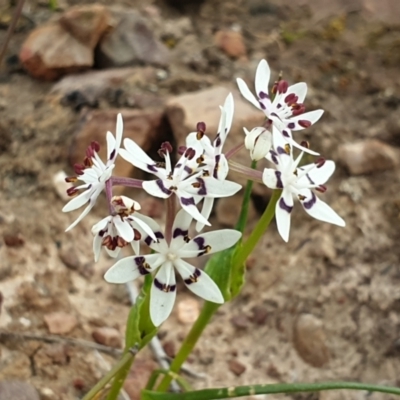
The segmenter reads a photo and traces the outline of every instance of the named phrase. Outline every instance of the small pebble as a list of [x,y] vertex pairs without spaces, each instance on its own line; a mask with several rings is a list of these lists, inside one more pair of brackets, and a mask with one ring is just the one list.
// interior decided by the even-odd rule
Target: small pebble
[[237,376],[241,376],[246,370],[246,366],[240,362],[236,359],[233,359],[228,362],[228,364],[229,370],[235,374]]

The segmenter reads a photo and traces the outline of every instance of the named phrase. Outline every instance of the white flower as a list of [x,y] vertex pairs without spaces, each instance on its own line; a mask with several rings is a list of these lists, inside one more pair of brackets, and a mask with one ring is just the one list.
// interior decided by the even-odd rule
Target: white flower
[[198,221],[206,225],[210,225],[206,218],[197,209],[196,205],[202,198],[206,197],[215,198],[231,196],[241,189],[241,185],[228,181],[220,182],[215,178],[211,177],[207,180],[202,177],[203,172],[199,165],[202,161],[202,151],[200,147],[194,148],[187,148],[173,169],[171,166],[170,153],[173,149],[169,143],[163,143],[160,153],[165,159],[165,166],[155,162],[131,139],[125,139],[124,142],[125,149],[120,149],[120,155],[127,161],[131,163],[135,166],[145,171],[156,175],[159,179],[143,182],[143,189],[148,193],[156,197],[167,198],[174,194],[177,196],[182,207]]
[[125,196],[114,196],[111,201],[111,204],[115,210],[115,214],[106,217],[92,227],[92,232],[94,236],[93,245],[93,250],[96,263],[100,255],[101,248],[103,245],[110,256],[115,258],[119,255],[120,249],[130,243],[135,253],[138,254],[140,250],[139,242],[143,235],[148,236],[156,240],[154,233],[148,225],[140,219],[141,214],[137,213],[141,208],[139,203]]
[[[118,113],[116,127],[116,138],[111,132],[107,132],[107,161],[105,165],[98,155],[100,147],[98,143],[94,142],[88,147],[83,165],[75,165],[75,171],[78,176],[67,178],[67,182],[74,182],[78,180],[83,181],[83,184],[69,189],[67,192],[70,196],[76,196],[65,205],[61,211],[68,212],[75,210],[88,203],[88,205],[78,218],[65,230],[68,231],[77,225],[90,211],[93,207],[97,198],[106,186],[106,182],[111,178],[113,169],[115,165],[115,160],[118,154],[121,143],[123,130],[123,123],[121,114]],[[77,195],[79,191],[83,192]]]
[[253,160],[258,161],[266,156],[269,152],[271,148],[272,144],[272,136],[271,132],[266,129],[262,127],[255,127],[250,132],[245,128],[243,128],[246,135],[245,142],[245,147],[250,151],[250,155]]
[[291,131],[295,131],[304,129],[312,125],[320,119],[324,111],[322,110],[317,110],[305,113],[305,108],[303,104],[307,91],[307,87],[306,83],[302,82],[289,86],[286,81],[282,80],[276,84],[276,95],[272,102],[269,94],[268,87],[270,79],[270,69],[266,60],[261,60],[257,68],[255,80],[256,98],[252,93],[244,81],[240,78],[237,79],[239,89],[242,95],[257,108],[263,111],[266,116],[279,130],[289,143],[311,154],[317,154],[293,141]]
[[188,235],[189,227],[193,217],[181,209],[175,219],[172,231],[172,238],[170,243],[167,242],[157,223],[149,217],[142,216],[142,220],[150,226],[158,240],[156,243],[149,235],[144,240],[156,254],[126,257],[118,262],[105,273],[105,280],[111,283],[125,283],[157,270],[150,293],[150,315],[154,325],[158,326],[167,319],[171,312],[176,298],[176,281],[174,268],[178,271],[188,289],[197,295],[208,301],[222,304],[224,300],[219,288],[211,278],[204,272],[183,260],[183,258],[191,258],[214,253],[228,248],[235,244],[241,237],[241,233],[235,230],[219,230],[198,235],[192,239]]
[[298,167],[303,154],[302,152],[295,161],[293,158],[292,150],[289,144],[285,143],[284,139],[278,130],[274,127],[273,134],[274,150],[272,150],[269,157],[276,165],[276,169],[265,168],[263,174],[263,181],[266,186],[273,189],[282,189],[282,193],[279,200],[276,205],[275,213],[278,231],[283,239],[287,242],[289,237],[290,225],[290,217],[293,206],[293,196],[298,199],[306,212],[311,216],[319,220],[341,226],[345,226],[344,220],[328,205],[319,199],[311,189],[315,189],[321,192],[325,192],[327,187],[323,186],[333,173],[335,169],[335,163],[332,161],[319,160],[315,163]]
[[[198,149],[199,145],[202,152],[200,159],[201,163],[201,169],[204,171],[202,177],[206,182],[215,179],[221,181],[225,181],[229,171],[229,167],[228,162],[225,156],[222,152],[222,148],[229,132],[232,124],[234,109],[233,95],[229,93],[221,109],[221,114],[217,134],[215,139],[212,143],[209,137],[205,135],[206,126],[203,122],[198,123],[197,132],[193,132],[188,135],[186,139],[186,146]],[[203,201],[201,214],[207,221],[212,211],[214,202],[214,198],[210,197],[206,197]],[[196,230],[200,231],[204,228],[204,223],[198,221],[196,225]]]

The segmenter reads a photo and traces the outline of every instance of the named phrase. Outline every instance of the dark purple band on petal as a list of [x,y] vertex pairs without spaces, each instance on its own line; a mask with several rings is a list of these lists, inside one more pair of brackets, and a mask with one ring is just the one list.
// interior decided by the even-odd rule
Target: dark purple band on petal
[[197,181],[199,185],[199,189],[197,193],[199,195],[203,196],[207,195],[207,191],[204,179],[200,178],[196,178]]
[[152,172],[156,172],[158,171],[156,167],[154,165],[148,164],[147,165],[147,169]]
[[275,162],[273,163],[278,164],[278,162],[277,153],[275,151],[271,150],[270,151],[270,155],[272,162]]
[[197,237],[192,240],[198,245],[199,249],[199,250],[203,250],[205,245],[205,240],[204,238],[200,236],[201,237]]
[[291,122],[287,124],[287,127],[290,129],[294,129],[295,127],[295,123]]
[[269,97],[270,96],[266,93],[262,91],[260,91],[258,95],[260,99],[268,99]]
[[222,142],[220,137],[219,134],[218,134],[215,140],[215,147],[219,147],[220,146]]
[[184,237],[188,235],[188,230],[183,230],[180,228],[176,228],[173,233],[173,237],[174,239],[178,237],[178,236],[182,236]]
[[303,201],[303,204],[304,208],[309,210],[310,209],[314,206],[317,200],[317,199],[314,193],[312,192],[311,192],[312,194],[311,199],[307,200],[308,201]]
[[285,149],[279,146],[278,145],[277,150],[276,148],[278,154],[286,154],[287,156],[287,153]]
[[279,207],[289,213],[291,213],[291,212],[293,208],[293,206],[290,206],[286,204],[282,196],[279,201]]
[[184,171],[188,173],[189,174],[191,174],[193,171],[191,167],[190,169],[190,167],[186,165],[184,168]]
[[216,155],[215,158],[215,166],[213,172],[213,177],[217,179],[218,179],[218,172],[220,159],[220,155]]
[[259,101],[260,106],[264,111],[266,108],[266,106],[262,103],[264,102]]
[[281,171],[275,171],[275,175],[276,175],[277,182],[276,184],[277,188],[282,189],[283,189],[283,183],[281,177],[282,174]]
[[286,137],[290,137],[289,133],[285,130],[282,130],[282,135]]
[[311,178],[307,172],[306,176],[309,181],[313,186],[315,183]]
[[116,151],[114,148],[110,154],[109,160],[113,160],[115,156],[116,152]]
[[153,242],[153,239],[149,236],[147,236],[144,241],[148,246]]
[[195,205],[195,202],[193,197],[188,198],[182,197],[181,196],[180,200],[183,205],[187,206],[191,205]]
[[176,289],[176,285],[172,285],[162,284],[156,277],[154,280],[154,286],[158,289],[164,292],[174,292]]
[[280,109],[282,106],[279,102],[276,107],[278,109]]
[[159,188],[160,188],[162,192],[166,194],[171,195],[172,191],[166,188],[162,180],[160,179],[155,181],[157,182],[156,183]]
[[185,284],[189,285],[193,283],[197,282],[198,278],[201,276],[201,272],[200,270],[196,268],[194,272],[189,278],[184,280]]

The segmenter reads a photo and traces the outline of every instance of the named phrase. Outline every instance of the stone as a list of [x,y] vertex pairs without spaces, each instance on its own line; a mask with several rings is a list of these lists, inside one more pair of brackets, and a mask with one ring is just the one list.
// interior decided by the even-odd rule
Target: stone
[[127,394],[131,400],[141,400],[141,390],[145,388],[146,384],[153,372],[155,370],[159,368],[159,365],[154,361],[150,359],[136,358],[129,373],[127,378],[124,383],[123,387]]
[[351,175],[357,175],[368,174],[393,169],[398,165],[399,153],[392,147],[376,139],[368,139],[368,140],[344,144],[339,147],[339,156],[342,163]]
[[[183,145],[187,134],[196,130],[197,123],[201,121],[206,123],[206,134],[213,140],[217,132],[220,116],[221,115],[219,106],[223,105],[227,95],[232,92],[234,98],[235,112],[231,129],[223,148],[224,153],[237,146],[244,143],[245,135],[243,129],[245,126],[249,131],[254,127],[262,125],[265,118],[264,114],[242,98],[238,90],[220,86],[216,86],[199,91],[188,93],[171,98],[167,103],[166,108],[166,113],[172,129],[175,138],[178,145]],[[251,164],[249,153],[244,147],[232,158],[237,162],[241,163],[247,167]],[[246,179],[236,173],[230,171],[229,178],[243,185],[246,185]],[[265,186],[255,185],[252,191],[260,195],[264,195],[268,192]]]
[[120,332],[116,329],[111,327],[98,327],[100,328],[95,328],[92,333],[92,336],[94,340],[98,343],[109,347],[120,348],[121,348],[122,339],[121,336]]
[[49,81],[57,79],[66,74],[81,71],[89,68],[93,66],[94,60],[93,49],[79,41],[61,27],[56,21],[39,27],[32,31],[23,44],[19,54],[20,60],[23,66],[32,77]]
[[65,334],[69,333],[77,326],[78,322],[75,316],[61,311],[59,312],[55,312],[49,313],[44,315],[44,320],[48,329],[51,334]]
[[190,298],[179,301],[177,308],[177,317],[179,322],[185,325],[189,324],[193,324],[197,319],[199,315],[200,311],[199,303],[196,299]]
[[237,376],[241,376],[246,370],[246,366],[237,360],[235,359],[233,359],[228,362],[228,366],[229,370],[235,374]]
[[251,309],[252,315],[251,319],[255,324],[260,325],[264,325],[267,319],[268,315],[269,314],[267,309],[263,306],[260,306],[256,305]]
[[330,356],[329,350],[326,344],[327,340],[322,321],[313,315],[311,314],[301,314],[297,319],[294,326],[294,337],[293,335],[294,346],[300,356],[304,361],[313,366],[318,368],[322,367],[328,363]]
[[3,236],[3,238],[4,242],[7,247],[17,247],[17,248],[21,247],[25,244],[25,240],[22,235],[21,233],[5,233]]
[[230,57],[235,59],[245,57],[247,52],[242,34],[239,32],[231,30],[220,30],[215,33],[214,38],[215,45],[219,48],[226,54]]
[[168,357],[173,358],[175,357],[176,352],[175,345],[174,341],[170,340],[166,340],[162,345],[165,352]]
[[0,382],[0,400],[40,400],[39,394],[35,388],[29,383],[17,380],[5,380]]
[[[115,136],[116,119],[118,112],[122,113],[124,128],[123,137],[132,139],[145,151],[149,150],[153,142],[163,134],[163,115],[162,111],[152,110],[139,110],[123,109],[119,110],[112,109],[108,110],[96,110],[90,111],[83,116],[77,127],[74,138],[71,144],[69,160],[72,167],[76,163],[82,163],[85,156],[86,149],[92,141],[97,141],[100,145],[100,157],[106,161],[106,132],[111,131]],[[134,167],[119,156],[112,174],[118,176],[128,177],[132,174]]]
[[230,320],[231,324],[236,328],[240,329],[244,329],[248,328],[249,324],[249,322],[248,318],[244,315],[236,315],[238,316],[233,316]]
[[115,22],[112,28],[102,39],[96,51],[96,66],[100,68],[118,67],[150,64],[164,67],[169,65],[169,49],[155,37],[146,19],[138,11],[132,10],[131,11],[117,12],[114,13]]
[[110,28],[111,16],[106,7],[99,4],[92,4],[73,7],[63,13],[59,20],[59,24],[77,40],[93,49],[97,44],[102,35]]

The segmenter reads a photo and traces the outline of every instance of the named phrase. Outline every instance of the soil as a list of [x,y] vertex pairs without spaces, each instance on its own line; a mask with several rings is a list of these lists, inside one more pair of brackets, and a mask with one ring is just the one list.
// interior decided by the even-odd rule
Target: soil
[[[297,208],[293,214],[290,242],[285,245],[272,225],[248,263],[247,282],[240,296],[221,308],[189,359],[190,368],[204,375],[203,379],[186,377],[195,388],[260,383],[348,380],[399,386],[400,369],[400,170],[396,169],[359,176],[350,176],[340,163],[325,195],[326,201],[347,221],[344,229],[314,221]],[[76,318],[76,328],[62,336],[93,341],[91,334],[99,326],[114,327],[123,334],[129,307],[129,296],[121,287],[107,284],[101,277],[113,261],[104,256],[95,266],[92,260],[91,226],[104,216],[104,201],[70,233],[63,232],[75,216],[60,212],[64,202],[57,194],[51,180],[60,169],[71,173],[68,152],[81,114],[50,93],[53,83],[37,81],[27,75],[18,64],[16,56],[33,23],[39,25],[54,15],[45,2],[28,2],[18,30],[12,37],[0,83],[0,286],[3,301],[0,318],[0,331],[12,333],[1,339],[0,378],[27,380],[38,389],[43,399],[74,399],[82,397],[117,359],[107,355],[100,356],[91,349],[39,340],[20,340],[17,334],[49,335],[43,316],[60,310]],[[321,0],[315,2],[312,9],[302,1],[212,0],[186,2],[182,10],[171,1],[117,1],[120,6],[137,8],[148,13],[161,13],[163,24],[155,29],[160,38],[164,29],[189,23],[191,34],[178,33],[168,77],[157,90],[159,96],[165,97],[214,85],[233,83],[238,75],[252,80],[257,62],[265,56],[275,72],[282,70],[286,79],[292,82],[303,80],[310,86],[306,106],[326,109],[323,120],[303,135],[325,156],[337,161],[341,144],[372,138],[382,140],[394,148],[400,147],[399,28],[366,14],[359,2],[332,1],[332,10]],[[174,355],[190,325],[179,321],[178,306],[192,297],[179,286],[177,305],[172,315],[161,328],[159,335],[169,354]],[[212,43],[215,30],[230,27],[242,32],[247,50],[247,57],[232,60]],[[353,392],[326,392],[286,397],[331,400],[338,398],[359,399],[367,396],[375,399],[392,398],[388,395]],[[265,206],[267,199],[255,196],[254,202],[259,212]],[[141,355],[143,369],[149,368],[150,350]],[[77,2],[65,0],[58,5],[65,10]],[[99,107],[112,108],[112,102],[103,99]],[[13,12],[5,6],[1,11],[5,16]],[[3,43],[6,30],[1,29],[0,38]],[[256,215],[249,225],[249,232],[256,221]]]

